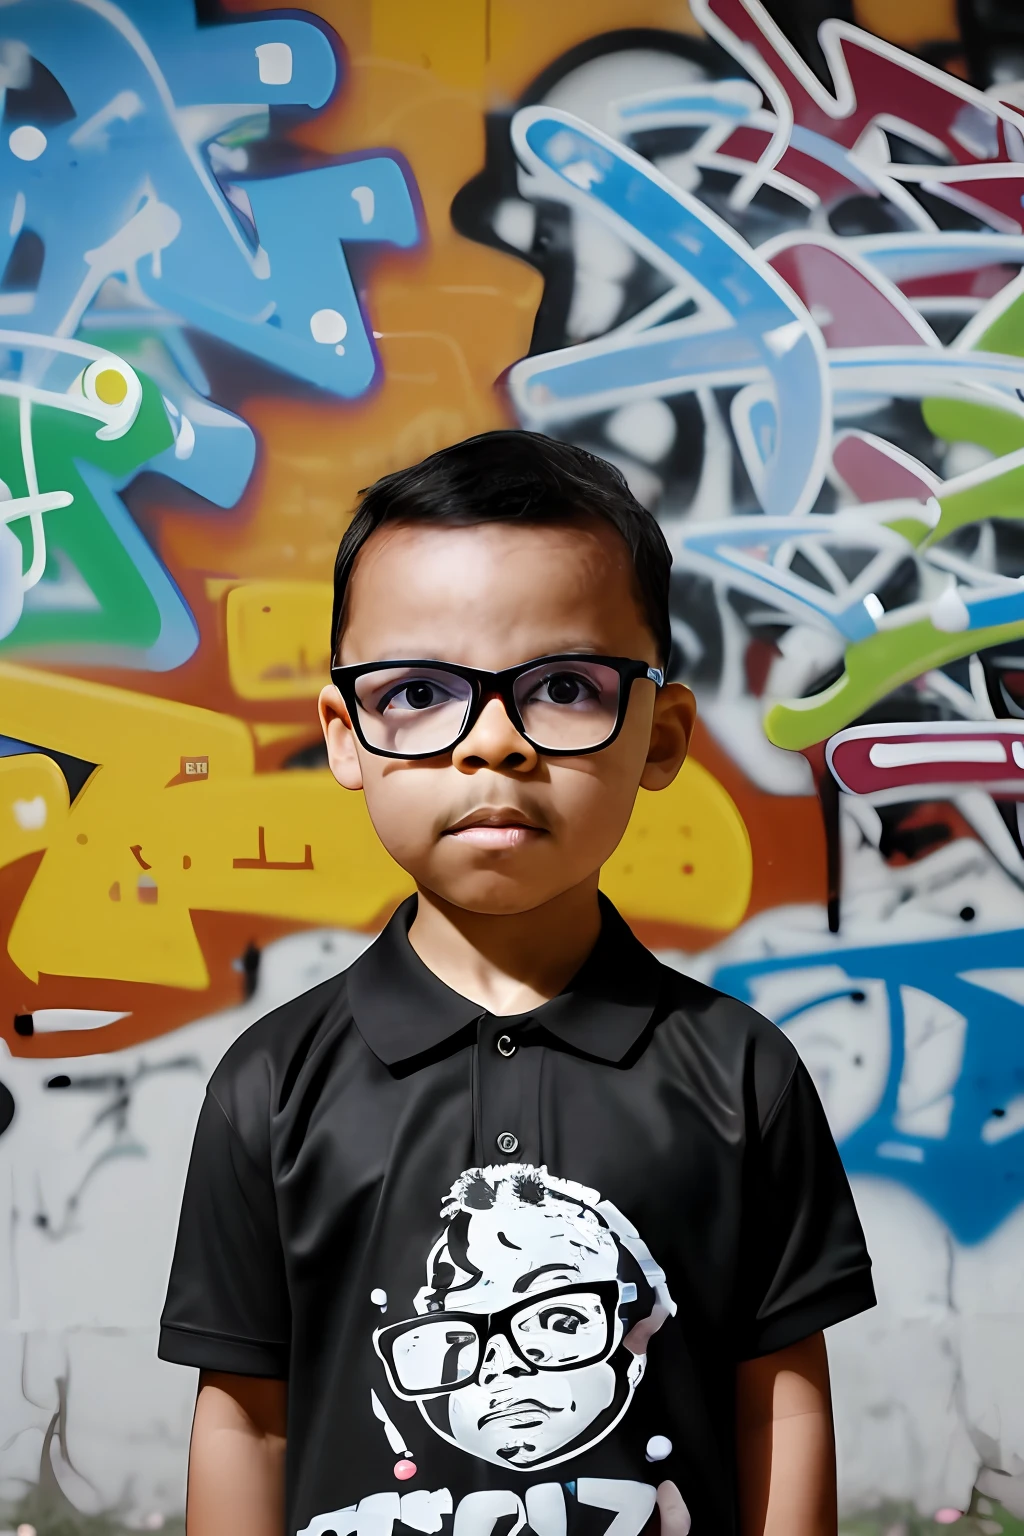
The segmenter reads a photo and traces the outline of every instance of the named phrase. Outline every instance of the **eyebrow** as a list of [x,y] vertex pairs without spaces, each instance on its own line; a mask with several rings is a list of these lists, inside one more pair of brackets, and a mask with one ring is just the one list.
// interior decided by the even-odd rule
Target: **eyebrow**
[[571,1263],[551,1263],[539,1267],[520,1277],[513,1285],[513,1294],[523,1293],[537,1277],[552,1271],[563,1273],[570,1272],[581,1273],[579,1266]]

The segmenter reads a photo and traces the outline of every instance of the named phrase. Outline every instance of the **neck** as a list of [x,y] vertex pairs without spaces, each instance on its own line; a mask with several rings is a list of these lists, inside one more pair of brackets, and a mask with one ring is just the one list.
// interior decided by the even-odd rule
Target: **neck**
[[506,915],[479,914],[453,906],[426,889],[419,889],[417,912],[408,935],[413,948],[430,970],[449,987],[496,1015],[518,1014],[544,1003],[559,993],[588,957],[600,932],[597,872],[586,881],[531,911]]

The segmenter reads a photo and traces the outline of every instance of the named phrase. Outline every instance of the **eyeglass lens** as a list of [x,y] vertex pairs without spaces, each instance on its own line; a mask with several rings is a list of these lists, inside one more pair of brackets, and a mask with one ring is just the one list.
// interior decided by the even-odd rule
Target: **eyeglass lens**
[[542,1298],[518,1311],[513,1319],[512,1330],[518,1349],[529,1360],[541,1368],[564,1367],[593,1360],[603,1353],[608,1339],[608,1321],[603,1302],[597,1294],[581,1293],[566,1297]]
[[[607,1348],[610,1331],[609,1320],[601,1296],[586,1292],[569,1296],[542,1296],[518,1309],[509,1325],[517,1348],[524,1358],[540,1369],[562,1369],[599,1359]],[[392,1368],[400,1388],[411,1393],[452,1390],[472,1377],[480,1364],[483,1345],[477,1331],[462,1320],[439,1313],[425,1317],[421,1322],[397,1334],[391,1348]]]
[[[443,752],[454,744],[464,728],[473,697],[471,683],[441,667],[380,668],[360,675],[355,685],[362,730],[370,745],[400,755],[423,755]],[[513,694],[527,736],[539,747],[555,752],[596,748],[606,741],[615,728],[619,703],[620,677],[616,670],[595,660],[541,662],[515,679]]]
[[399,1333],[392,1345],[391,1357],[395,1378],[402,1389],[411,1393],[451,1390],[474,1375],[480,1362],[481,1344],[477,1332],[454,1319],[446,1319],[439,1313],[424,1319],[421,1325]]
[[473,698],[472,686],[466,679],[440,668],[383,668],[360,674],[355,683],[360,722],[365,737],[370,746],[401,755],[415,756],[441,752],[457,740],[464,726]]

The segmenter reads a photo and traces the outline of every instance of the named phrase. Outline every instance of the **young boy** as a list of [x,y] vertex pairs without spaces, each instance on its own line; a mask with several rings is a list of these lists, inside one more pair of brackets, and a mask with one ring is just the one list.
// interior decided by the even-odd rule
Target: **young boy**
[[579,449],[530,434],[499,431],[450,447],[370,488],[342,541],[336,566],[332,680],[319,701],[331,770],[344,789],[362,791],[379,837],[418,888],[350,970],[277,1010],[238,1039],[213,1076],[196,1135],[161,1337],[162,1357],[200,1368],[188,1494],[189,1536],[519,1536],[637,1536],[644,1530],[680,1536],[830,1536],[836,1526],[832,1427],[823,1328],[873,1305],[870,1263],[843,1170],[811,1083],[786,1037],[748,1008],[656,962],[598,891],[599,870],[623,836],[638,788],[665,789],[683,765],[695,711],[688,689],[667,682],[669,548],[614,468]]

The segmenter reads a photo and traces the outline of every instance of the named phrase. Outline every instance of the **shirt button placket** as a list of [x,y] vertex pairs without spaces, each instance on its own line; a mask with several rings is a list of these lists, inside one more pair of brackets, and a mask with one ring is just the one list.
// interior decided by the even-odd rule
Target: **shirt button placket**
[[487,1015],[481,1019],[478,1032],[478,1080],[480,1099],[477,1121],[479,1142],[477,1153],[482,1164],[509,1162],[540,1163],[539,1125],[540,1117],[539,1088],[541,1046],[528,1044],[528,1021],[518,1020],[513,1027],[500,1017]]

